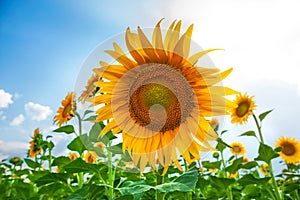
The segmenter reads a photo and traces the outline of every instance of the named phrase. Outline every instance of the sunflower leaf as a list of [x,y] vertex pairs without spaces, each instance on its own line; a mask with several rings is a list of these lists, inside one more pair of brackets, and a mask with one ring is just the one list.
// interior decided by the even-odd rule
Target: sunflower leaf
[[256,161],[253,161],[249,162],[243,165],[243,168],[248,169],[254,168],[254,167],[258,166],[257,162]]
[[89,139],[87,135],[88,134],[85,134],[77,137],[68,144],[67,148],[72,151],[76,151],[81,155],[86,149],[87,151],[87,148],[89,143]]
[[259,115],[259,117],[260,121],[264,121],[263,120],[267,115],[273,111],[273,109],[268,111],[267,111]]
[[248,131],[246,132],[245,132],[242,134],[238,136],[252,136],[256,137],[256,135],[254,131]]
[[210,177],[211,183],[211,185],[216,188],[221,189],[228,188],[228,186],[229,186],[235,182],[235,180],[234,179],[226,178],[221,178],[213,176]]
[[253,177],[255,176],[252,174],[247,174],[245,175],[237,181],[243,186],[245,186],[251,184],[266,184],[270,179],[270,177],[260,178]]
[[265,144],[261,143],[260,142],[259,151],[259,156],[254,160],[259,160],[264,161],[269,164],[272,159],[277,157],[280,155],[269,146]]
[[232,148],[220,138],[217,139],[218,144],[217,144],[216,148],[221,152],[227,147]]
[[63,132],[67,134],[70,134],[75,132],[74,127],[71,125],[65,125],[67,126],[63,126],[58,128],[52,131],[55,132]]
[[226,168],[226,171],[231,172],[229,173],[235,172],[240,168],[242,161],[243,163],[243,158],[241,157],[233,161],[232,165],[231,165]]
[[82,118],[83,118],[88,114],[93,112],[95,111],[89,110],[85,110],[85,111]]
[[203,161],[202,164],[203,167],[210,169],[215,168],[220,169],[221,163],[221,161],[209,162],[211,161]]
[[40,164],[30,159],[25,158],[24,160],[27,165],[31,168],[34,169],[40,167]]

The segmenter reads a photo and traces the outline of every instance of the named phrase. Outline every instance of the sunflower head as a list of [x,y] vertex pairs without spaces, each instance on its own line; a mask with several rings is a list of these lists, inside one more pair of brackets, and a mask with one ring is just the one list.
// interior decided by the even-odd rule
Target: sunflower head
[[90,98],[94,95],[97,90],[97,86],[94,84],[97,83],[99,78],[98,74],[93,74],[88,81],[85,87],[85,90],[83,91],[78,99],[79,102],[84,103]]
[[34,158],[42,152],[43,142],[42,134],[40,132],[38,128],[34,130],[34,134],[31,141],[30,142],[30,148],[28,153],[29,157]]
[[57,111],[57,113],[55,117],[54,118],[54,123],[60,126],[65,123],[66,123],[71,119],[74,117],[75,113],[75,93],[71,92],[65,97],[65,98],[62,102],[62,107],[60,107]]
[[126,52],[117,43],[113,43],[114,50],[105,50],[113,59],[112,64],[100,61],[101,67],[93,70],[100,77],[95,85],[100,88],[92,99],[92,106],[97,106],[97,121],[109,120],[109,124],[102,130],[100,137],[110,131],[114,134],[122,132],[123,143],[122,148],[130,154],[135,165],[143,171],[147,164],[152,168],[156,169],[156,160],[160,166],[167,167],[174,164],[180,169],[182,168],[178,160],[179,153],[189,163],[200,159],[200,151],[209,151],[213,149],[209,142],[216,139],[217,135],[206,118],[228,114],[229,101],[225,99],[226,95],[236,94],[237,92],[229,88],[216,85],[231,73],[232,69],[222,72],[218,69],[197,66],[197,61],[210,52],[217,49],[202,51],[190,55],[190,47],[193,24],[181,35],[181,21],[172,23],[163,37],[160,26],[161,20],[157,24],[152,33],[152,40],[151,42],[139,26],[136,34],[128,28],[125,36]]
[[247,122],[248,121],[248,117],[253,114],[252,112],[255,108],[256,106],[253,100],[254,96],[249,96],[245,93],[244,95],[240,94],[237,95],[235,101],[234,100],[234,105],[231,109],[231,122],[233,123],[237,123],[242,124]]
[[235,155],[244,155],[246,152],[246,150],[244,146],[239,142],[234,142],[229,145],[231,146],[230,151]]
[[20,157],[16,157],[18,156],[11,158],[9,161],[10,163],[16,166],[21,166],[23,162]]
[[290,138],[282,136],[277,140],[276,144],[276,148],[280,147],[282,148],[280,153],[279,154],[282,159],[288,164],[296,164],[300,162],[300,142],[298,141],[294,138]]
[[95,162],[96,164],[96,161],[98,157],[99,156],[95,153],[97,152],[91,151],[87,151],[84,156],[84,160],[88,163],[94,164]]
[[69,154],[69,158],[71,161],[75,160],[79,157],[77,153],[76,152],[72,152]]
[[249,161],[248,157],[243,157],[243,161],[244,163],[248,163]]
[[227,174],[227,178],[236,178],[238,175],[239,174],[238,171],[234,171],[236,172],[229,173]]
[[267,163],[263,163],[259,168],[260,172],[265,176],[268,176],[269,174],[269,165]]

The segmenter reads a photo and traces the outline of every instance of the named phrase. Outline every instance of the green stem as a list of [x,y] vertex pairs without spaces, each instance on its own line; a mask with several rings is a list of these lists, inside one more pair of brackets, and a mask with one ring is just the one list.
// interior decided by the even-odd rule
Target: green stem
[[[156,185],[160,185],[164,183],[164,176],[161,176],[163,168],[159,169],[156,173]],[[156,191],[156,200],[164,200],[166,194],[164,193],[160,193]]]
[[79,126],[79,135],[82,135],[82,119],[80,115],[78,114],[80,113],[75,112],[76,117],[77,115]]
[[52,163],[52,153],[50,148],[49,151],[49,156],[48,160],[49,164],[49,170],[51,173]]
[[[281,199],[281,197],[279,193],[277,184],[274,174],[271,160],[268,164],[269,165],[269,169],[271,176],[272,184],[274,191],[276,199],[279,200]],[[265,144],[263,138],[262,132],[261,130],[261,126],[258,121],[256,116],[254,114],[252,115],[255,121],[259,134],[260,139],[262,144]]]
[[260,126],[256,116],[254,114],[252,115],[255,121],[256,125],[258,129],[259,135],[261,142],[262,143],[264,144],[264,142],[261,130],[261,126]]
[[[225,179],[227,175],[226,165],[224,157],[223,152],[219,152],[221,153],[222,162],[223,166],[223,170],[225,174]],[[231,186],[229,186],[226,190],[227,195],[229,200],[233,200],[232,191],[231,190]]]
[[[114,181],[115,175],[113,170],[112,159],[112,153],[111,151],[107,151],[108,161],[108,184],[111,186],[108,191],[108,195],[109,199],[113,199],[114,197]],[[111,144],[111,140],[109,143],[109,147]]]

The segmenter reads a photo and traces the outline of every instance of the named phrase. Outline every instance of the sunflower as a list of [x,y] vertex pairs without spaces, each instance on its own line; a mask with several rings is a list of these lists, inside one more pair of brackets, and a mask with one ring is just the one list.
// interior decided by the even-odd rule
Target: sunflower
[[235,106],[232,107],[231,112],[231,122],[233,123],[237,123],[242,124],[247,122],[249,115],[250,115],[254,114],[252,112],[255,108],[256,106],[253,100],[253,98],[254,96],[249,97],[246,93],[244,95],[240,94],[237,95],[235,101],[234,100]]
[[75,108],[75,100],[74,102],[75,97],[75,93],[71,92],[65,97],[65,98],[62,102],[62,107],[60,107],[57,111],[57,113],[55,117],[54,118],[54,123],[60,126],[63,124],[68,122],[75,114],[74,112]]
[[248,163],[249,161],[250,160],[246,157],[243,157],[243,161],[244,163]]
[[237,177],[239,173],[236,171],[235,172],[229,173],[227,174],[227,178],[236,178]]
[[217,135],[206,119],[208,117],[219,116],[227,114],[230,101],[225,99],[226,95],[238,94],[230,88],[216,85],[231,73],[232,69],[221,72],[216,68],[208,68],[196,66],[198,59],[217,48],[199,52],[189,56],[193,25],[189,26],[185,33],[180,36],[181,21],[173,22],[163,38],[160,26],[161,20],[157,24],[153,31],[152,44],[139,26],[135,34],[128,27],[126,31],[125,40],[129,53],[124,52],[118,44],[113,43],[114,50],[104,51],[114,58],[113,64],[100,61],[101,67],[93,70],[100,76],[96,85],[99,89],[92,101],[92,106],[97,106],[97,121],[109,120],[108,124],[102,131],[100,136],[104,135],[110,130],[115,134],[122,131],[123,144],[122,149],[129,152],[135,165],[143,171],[147,164],[152,168],[156,169],[156,160],[166,169],[173,164],[182,169],[178,160],[179,153],[189,164],[194,160],[200,160],[200,151],[209,151],[213,149],[209,142],[216,139]]
[[96,164],[96,161],[98,157],[99,156],[95,153],[97,152],[91,151],[87,151],[84,156],[84,160],[88,163],[94,164],[95,162]]
[[69,155],[69,159],[72,161],[77,159],[79,157],[76,152],[71,152]]
[[233,148],[230,148],[230,151],[235,155],[242,155],[246,153],[245,147],[240,143],[238,142],[234,142],[229,145]]
[[99,78],[98,74],[93,74],[88,81],[85,87],[85,89],[82,93],[80,97],[78,99],[79,102],[84,103],[91,97],[93,96],[97,89],[97,86],[96,88],[95,84],[98,80]]
[[212,118],[209,122],[211,127],[216,131],[218,130],[219,126],[219,122],[217,118]]
[[269,165],[266,163],[262,164],[259,168],[260,171],[264,176],[268,176],[269,174]]
[[29,154],[28,152],[29,157],[34,158],[42,152],[42,141],[43,143],[42,136],[38,128],[37,127],[34,131],[34,134],[31,141],[30,140],[30,145]]
[[281,147],[282,147],[281,152],[279,153],[281,158],[288,164],[298,164],[296,163],[300,162],[300,142],[298,141],[294,138],[290,138],[282,136],[277,140],[275,147],[276,145],[276,148]]

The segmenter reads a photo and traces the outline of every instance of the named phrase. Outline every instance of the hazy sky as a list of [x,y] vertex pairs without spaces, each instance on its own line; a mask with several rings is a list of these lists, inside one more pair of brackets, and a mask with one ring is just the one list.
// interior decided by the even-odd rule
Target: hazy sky
[[[136,0],[118,1],[89,1],[88,4],[78,0],[64,0],[29,1],[1,0],[0,5],[0,145],[0,160],[15,154],[24,155],[34,129],[38,127],[45,133],[50,133],[53,128],[53,117],[62,100],[67,93],[74,90],[78,75],[85,60],[94,48],[108,38],[125,31],[129,25],[133,30],[139,25],[143,27],[153,27],[160,18],[165,18],[162,27],[167,28],[174,19],[182,19],[184,29],[194,22],[193,40],[204,49],[213,48],[222,48],[226,50],[211,53],[210,57],[218,68],[225,69],[233,67],[235,71],[222,83],[245,93],[255,96],[255,100],[258,106],[256,113],[275,108],[274,112],[266,119],[263,129],[265,133],[266,141],[273,146],[280,135],[287,135],[299,139],[300,126],[298,113],[300,109],[300,83],[299,78],[300,54],[300,26],[299,1],[275,1],[271,0],[255,1],[240,1],[236,0],[220,1],[183,1],[179,0],[171,1],[140,1]],[[254,124],[251,118],[247,126],[242,127],[230,124],[226,116],[222,122],[224,129],[231,129],[225,137],[226,141],[242,141],[250,151],[246,154],[250,157],[256,155],[253,149],[254,139],[235,137],[244,131],[252,128]],[[55,150],[57,154],[63,152],[62,148],[70,139],[63,135],[54,134],[54,140],[60,147]]]

